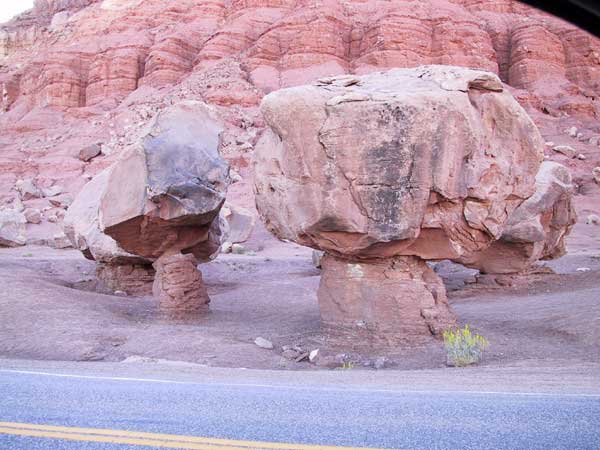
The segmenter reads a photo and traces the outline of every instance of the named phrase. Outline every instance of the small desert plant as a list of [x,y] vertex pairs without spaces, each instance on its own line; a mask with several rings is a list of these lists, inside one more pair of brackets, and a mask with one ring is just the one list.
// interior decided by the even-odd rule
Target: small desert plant
[[443,333],[444,343],[447,354],[447,361],[448,365],[459,367],[475,364],[479,362],[485,349],[489,344],[487,340],[482,335],[472,333],[468,325],[461,329],[448,330]]

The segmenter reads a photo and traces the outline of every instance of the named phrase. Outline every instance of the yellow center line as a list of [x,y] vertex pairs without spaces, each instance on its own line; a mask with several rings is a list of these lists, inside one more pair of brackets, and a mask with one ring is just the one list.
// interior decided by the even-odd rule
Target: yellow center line
[[358,448],[265,442],[222,439],[157,433],[137,432],[122,430],[70,427],[8,422],[0,422],[0,434],[67,440],[157,447],[158,448],[166,448],[200,450],[233,450],[248,449],[255,450],[259,449],[294,450],[365,450]]

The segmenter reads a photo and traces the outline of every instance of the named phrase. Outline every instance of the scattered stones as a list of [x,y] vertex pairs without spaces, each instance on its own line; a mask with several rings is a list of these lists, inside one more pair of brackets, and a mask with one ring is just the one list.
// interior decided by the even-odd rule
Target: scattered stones
[[600,146],[600,135],[596,135],[591,137],[590,138],[588,141],[589,144],[595,146]]
[[587,159],[585,155],[583,154],[579,154],[578,156],[577,154],[577,159],[580,160],[585,160]]
[[566,132],[569,136],[574,138],[577,137],[578,131],[577,127],[574,126],[566,130]]
[[73,247],[71,242],[66,235],[62,232],[52,235],[52,238],[46,241],[46,245],[53,248],[60,249],[72,248]]
[[[261,107],[268,128],[257,144],[254,158],[256,203],[265,226],[278,237],[325,252],[322,262],[323,272],[318,294],[323,329],[331,342],[358,347],[393,347],[420,344],[455,323],[441,280],[424,262],[429,259],[469,260],[502,236],[509,214],[534,193],[535,177],[542,159],[543,140],[531,120],[494,74],[446,66],[426,66],[413,69],[398,69],[359,77],[361,82],[348,86],[334,81],[336,77],[312,86],[301,86],[272,92],[264,98]],[[488,123],[502,124],[489,134],[484,126]]]
[[18,211],[11,209],[2,209],[0,212],[0,247],[16,247],[26,245],[26,225],[27,221],[25,215]]
[[88,162],[94,158],[100,155],[102,151],[102,146],[99,144],[93,144],[84,148],[80,151],[78,156],[81,161]]
[[599,216],[595,214],[590,214],[586,219],[586,224],[599,225],[600,225],[600,216]]
[[261,337],[257,337],[254,341],[255,345],[256,345],[261,348],[270,350],[274,348],[274,346],[272,342],[266,339]]
[[564,155],[568,157],[568,158],[572,158],[576,157],[577,153],[577,152],[573,147],[566,145],[559,145],[552,148],[552,150],[556,152]]
[[580,267],[575,270],[578,272],[583,272],[583,273],[591,271],[591,269],[587,267]]
[[316,363],[317,359],[319,358],[319,354],[320,350],[319,349],[315,349],[309,352],[309,362],[312,363]]
[[61,194],[49,199],[50,204],[57,208],[66,209],[73,203],[73,198],[68,194]]

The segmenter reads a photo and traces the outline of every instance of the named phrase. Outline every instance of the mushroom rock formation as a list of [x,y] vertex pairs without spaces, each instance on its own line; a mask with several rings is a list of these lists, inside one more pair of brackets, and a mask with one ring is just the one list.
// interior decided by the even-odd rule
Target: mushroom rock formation
[[85,257],[98,263],[96,271],[98,278],[103,286],[113,291],[123,291],[130,295],[147,295],[151,293],[155,273],[151,260],[128,253],[119,246],[116,241],[102,231],[99,222],[99,208],[102,195],[106,188],[110,170],[104,170],[84,186],[66,212],[63,224],[65,234],[71,242],[73,246],[81,251]]
[[156,273],[153,285],[153,294],[159,299],[161,310],[170,317],[187,317],[207,310],[209,301],[197,264],[211,259],[219,252],[224,219],[219,216],[229,182],[229,166],[220,156],[221,134],[223,129],[212,108],[203,103],[187,101],[177,104],[161,112],[150,123],[144,136],[127,150],[112,167],[96,177],[85,187],[67,213],[66,222],[66,234],[85,255],[105,263],[100,270],[104,278],[141,277],[144,282],[151,273],[142,273],[142,269],[152,262]]
[[487,274],[515,274],[535,270],[535,263],[540,260],[554,259],[562,256],[566,253],[565,240],[576,220],[576,214],[573,201],[574,188],[569,170],[556,162],[544,161],[536,177],[535,194],[525,201],[511,214],[500,240],[496,241],[486,250],[476,255],[476,259],[465,264]]
[[268,229],[278,237],[326,252],[318,295],[323,326],[333,337],[355,345],[384,346],[419,343],[455,323],[442,282],[424,260],[470,260],[502,236],[510,214],[534,193],[535,176],[542,161],[543,142],[535,125],[494,74],[449,66],[425,66],[413,69],[398,69],[360,77],[343,76],[321,79],[317,84],[280,90],[267,95],[260,106],[268,128],[256,147],[254,169],[257,208]]
[[184,317],[207,310],[209,301],[200,273],[196,268],[198,261],[207,261],[217,254],[221,243],[221,224],[219,212],[224,203],[226,191],[230,181],[228,164],[220,157],[219,150],[223,128],[212,109],[200,102],[182,102],[158,114],[150,125],[147,135],[128,150],[110,170],[106,187],[100,202],[100,221],[102,230],[115,240],[125,251],[153,261],[156,274],[153,289],[154,295],[159,299],[161,310],[172,317]]

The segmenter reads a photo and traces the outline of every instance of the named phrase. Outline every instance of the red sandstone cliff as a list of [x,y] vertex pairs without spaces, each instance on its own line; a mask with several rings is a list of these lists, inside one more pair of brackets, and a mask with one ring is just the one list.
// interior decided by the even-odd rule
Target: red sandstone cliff
[[[35,8],[0,28],[0,206],[13,203],[19,195],[27,207],[42,210],[42,225],[29,225],[30,240],[49,238],[60,231],[58,225],[71,198],[91,176],[111,163],[120,150],[136,139],[142,126],[161,108],[181,98],[204,100],[219,107],[229,125],[224,152],[236,168],[248,179],[247,158],[263,126],[257,107],[263,95],[278,88],[310,82],[321,76],[348,73],[362,74],[380,69],[428,64],[448,64],[484,69],[497,73],[537,121],[546,139],[573,146],[586,157],[585,161],[574,159],[565,162],[574,170],[581,194],[598,195],[598,187],[592,183],[591,168],[600,164],[599,137],[600,41],[567,23],[510,0],[171,0],[36,0]],[[87,163],[78,157],[83,147],[100,143],[103,154]],[[31,195],[18,194],[17,180],[32,180],[37,190]],[[231,193],[250,201],[250,192],[243,181]],[[565,135],[564,130],[575,125],[578,129],[574,136]]]

